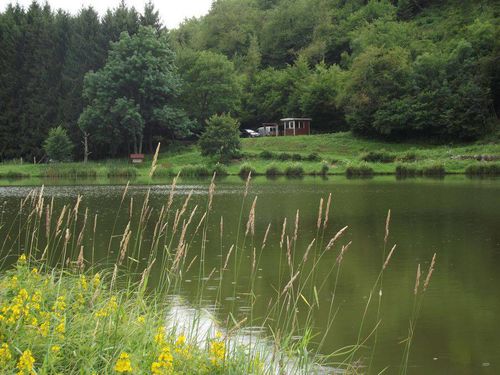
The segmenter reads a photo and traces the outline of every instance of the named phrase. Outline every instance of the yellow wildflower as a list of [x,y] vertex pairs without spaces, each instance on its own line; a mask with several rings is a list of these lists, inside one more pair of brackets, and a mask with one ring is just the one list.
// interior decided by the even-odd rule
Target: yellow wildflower
[[13,289],[17,288],[18,284],[18,279],[16,275],[13,275],[10,282],[10,287]]
[[209,351],[211,363],[215,366],[219,366],[224,360],[225,358],[225,354],[226,350],[224,341],[215,340],[210,343]]
[[65,333],[66,327],[66,320],[64,317],[58,325],[57,325],[55,330],[59,335],[59,336],[63,337]]
[[50,322],[48,321],[46,321],[42,323],[39,328],[39,331],[42,337],[47,337],[49,333],[50,327]]
[[165,339],[165,328],[166,327],[162,326],[158,328],[157,333],[154,338],[154,340],[158,345],[162,345],[164,343]]
[[32,275],[36,277],[39,275],[38,270],[38,268],[33,268],[31,271]]
[[177,339],[176,341],[176,345],[179,346],[183,346],[185,344],[186,338],[184,335],[180,335]]
[[0,347],[0,366],[2,366],[3,367],[7,362],[11,360],[12,356],[10,351],[9,346],[7,343],[3,343]]
[[84,291],[87,290],[88,286],[87,280],[85,275],[81,275],[80,278],[80,284],[82,288]]
[[33,366],[35,362],[35,358],[32,355],[31,351],[29,350],[25,350],[20,357],[18,362],[17,367],[19,371],[18,375],[23,375],[26,373],[31,375],[36,373],[33,370]]
[[66,307],[65,297],[63,296],[59,296],[53,306],[52,309],[56,314],[58,316],[59,316],[61,312],[65,311]]
[[145,318],[142,314],[141,316],[138,316],[137,319],[137,323],[142,324],[144,324],[145,320]]
[[27,259],[25,254],[22,254],[18,259],[17,263],[20,265],[22,265],[26,264]]
[[168,346],[164,346],[161,351],[157,361],[153,362],[151,366],[151,370],[153,374],[157,375],[158,374],[164,374],[168,372],[173,369],[173,357]]
[[114,370],[119,373],[132,372],[132,368],[131,363],[129,356],[129,354],[125,352],[122,352],[119,357],[115,365]]
[[51,347],[51,351],[54,353],[58,353],[61,349],[62,348],[58,345],[54,345]]
[[93,278],[92,280],[92,284],[94,288],[97,288],[100,284],[100,274],[98,273],[96,273]]
[[116,296],[112,296],[105,306],[97,311],[96,314],[97,317],[106,317],[117,310],[118,306]]

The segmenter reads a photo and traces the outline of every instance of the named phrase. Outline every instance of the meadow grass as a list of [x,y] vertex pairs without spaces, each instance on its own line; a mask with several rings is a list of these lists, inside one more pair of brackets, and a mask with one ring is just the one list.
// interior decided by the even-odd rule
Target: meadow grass
[[[229,246],[223,242],[224,224],[220,217],[220,264],[212,269],[206,268],[208,222],[212,219],[213,200],[216,188],[214,175],[203,203],[192,204],[192,192],[177,197],[177,175],[160,208],[151,206],[148,190],[141,205],[134,204],[126,185],[118,206],[107,249],[95,249],[95,237],[101,235],[98,224],[99,215],[84,208],[84,197],[78,196],[74,202],[57,209],[53,199],[45,199],[42,189],[35,189],[20,201],[18,214],[5,225],[1,247],[0,306],[0,365],[3,369],[42,373],[115,373],[232,374],[310,374],[319,369],[357,375],[360,364],[370,367],[372,363],[360,359],[366,357],[366,348],[373,359],[376,348],[380,316],[374,326],[367,322],[368,311],[380,311],[382,297],[375,298],[395,248],[386,251],[390,245],[388,216],[379,273],[362,313],[356,342],[327,355],[321,352],[341,302],[330,298],[328,320],[321,323],[327,328],[320,334],[314,333],[314,315],[320,304],[319,296],[332,279],[336,290],[344,259],[351,244],[343,238],[349,227],[342,228],[330,238],[325,236],[330,223],[331,195],[320,199],[315,236],[306,249],[297,249],[301,218],[298,209],[293,222],[282,221],[279,238],[280,260],[275,266],[279,276],[278,284],[268,286],[276,291],[263,316],[257,316],[253,308],[258,298],[255,287],[262,254],[266,250],[271,223],[257,231],[257,196],[251,195],[251,172],[249,172],[242,195],[238,229]],[[233,301],[237,295],[248,299],[249,311],[239,319],[230,312],[216,323],[209,335],[200,333],[201,314],[194,314],[188,332],[165,317],[177,307],[171,296],[181,295],[183,282],[191,267],[197,270],[195,299],[190,301],[200,312],[207,302],[206,293],[210,281],[218,280],[219,288],[211,304],[222,305],[222,286],[234,284]],[[416,302],[402,359],[401,373],[406,373],[411,344],[424,292],[433,272],[429,269],[423,289],[416,286]],[[317,276],[318,266],[332,250],[338,254],[327,275]],[[264,336],[251,336],[242,342],[240,330],[256,325],[263,327]],[[105,264],[95,262],[95,252],[108,255]],[[153,227],[153,237],[145,241],[145,227]],[[153,282],[149,280],[154,266],[160,272]],[[118,225],[120,215],[128,218],[126,225]],[[239,280],[242,274],[249,275],[247,285]],[[94,238],[86,243],[83,238]]]
[[[465,174],[467,169],[476,159],[493,160],[481,162],[486,165],[491,163],[500,156],[500,145],[495,142],[480,142],[468,144],[436,145],[414,142],[385,142],[380,140],[366,139],[353,136],[349,131],[340,133],[290,137],[266,137],[247,139],[242,139],[242,156],[228,163],[220,174],[238,175],[243,165],[250,163],[256,174],[264,175],[271,164],[284,172],[290,162],[301,162],[305,175],[317,175],[325,163],[328,167],[327,175],[344,175],[349,167],[365,161],[372,170],[374,174],[398,174],[397,167],[402,164],[414,164],[415,168],[423,171],[431,165],[442,165],[446,174]],[[49,165],[12,162],[0,163],[0,177],[26,176],[41,177],[48,175],[64,177],[68,176],[85,177],[88,171],[93,171],[90,177],[104,177],[135,168],[137,177],[148,177],[150,173],[150,162],[154,156],[147,155],[144,163],[131,166],[125,158],[100,162],[53,164]],[[212,173],[193,173],[193,166],[213,172],[215,164],[213,160],[203,156],[195,145],[163,149],[157,156],[157,167],[153,177],[175,176],[184,168],[186,174],[201,176]],[[488,175],[499,175],[498,169],[490,168]],[[470,175],[474,174],[470,168]]]

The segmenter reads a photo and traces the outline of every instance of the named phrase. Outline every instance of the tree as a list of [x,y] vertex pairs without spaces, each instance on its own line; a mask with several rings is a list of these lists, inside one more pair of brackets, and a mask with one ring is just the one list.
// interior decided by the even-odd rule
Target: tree
[[229,113],[237,111],[239,108],[242,91],[240,79],[235,70],[234,64],[223,55],[214,52],[206,51],[199,52],[187,49],[183,49],[178,52],[176,61],[183,82],[183,93],[181,97],[181,102],[184,108],[189,108],[190,112],[197,121],[200,127],[204,125],[207,119],[214,114]]
[[44,150],[50,160],[61,162],[70,161],[73,148],[73,144],[72,144],[67,132],[62,126],[59,126],[54,128],[50,129],[49,134],[43,145]]
[[131,36],[124,32],[117,43],[113,43],[105,66],[97,72],[89,72],[85,77],[83,94],[88,104],[79,118],[79,127],[93,138],[93,146],[98,149],[98,156],[108,155],[112,156],[127,152],[142,153],[144,143],[152,152],[153,136],[164,136],[173,137],[187,134],[192,124],[181,109],[176,106],[175,101],[181,91],[181,81],[174,65],[174,55],[164,34],[158,35],[152,27],[140,27],[137,35]]
[[241,146],[239,138],[239,123],[230,116],[226,114],[221,115],[213,115],[207,122],[206,130],[199,140],[199,144],[202,155],[215,157],[218,161],[225,162],[238,155]]

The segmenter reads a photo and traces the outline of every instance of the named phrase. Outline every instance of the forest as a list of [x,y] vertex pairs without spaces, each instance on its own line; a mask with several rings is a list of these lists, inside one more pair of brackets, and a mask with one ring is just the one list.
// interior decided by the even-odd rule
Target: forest
[[166,30],[152,2],[140,11],[123,3],[101,15],[89,6],[74,15],[34,1],[27,9],[11,3],[0,15],[0,161],[15,159],[44,160],[43,144],[52,129],[63,128],[73,143],[73,157],[79,160],[88,156],[95,159],[123,156],[132,152],[153,152],[157,141],[167,142],[179,139],[196,139],[203,134],[208,119],[215,114],[229,114],[239,121],[241,127],[252,127],[287,116],[312,117],[314,133],[328,133],[350,130],[359,136],[390,140],[420,139],[435,143],[472,141],[498,132],[498,113],[500,109],[500,33],[498,25],[500,6],[497,1],[391,0],[215,0],[207,16],[185,20],[177,29]]

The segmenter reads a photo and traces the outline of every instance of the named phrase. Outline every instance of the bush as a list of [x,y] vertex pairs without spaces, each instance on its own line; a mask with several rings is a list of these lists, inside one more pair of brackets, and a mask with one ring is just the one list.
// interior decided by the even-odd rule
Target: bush
[[205,177],[210,176],[213,174],[212,172],[207,166],[203,165],[185,165],[187,166],[183,166],[180,172],[180,175],[184,177]]
[[216,176],[226,176],[229,174],[226,167],[222,164],[218,163],[214,166],[213,170],[216,174]]
[[0,178],[16,179],[17,178],[29,178],[30,176],[30,174],[21,172],[12,171],[8,171],[8,172],[4,174],[0,174]]
[[329,170],[329,166],[328,163],[324,162],[323,162],[321,166],[321,168],[318,174],[322,176],[326,176],[327,175]]
[[444,176],[446,172],[444,166],[441,164],[433,164],[435,165],[424,166],[422,170],[422,174],[425,176]]
[[301,161],[303,159],[302,155],[301,155],[297,153],[291,155],[291,159],[294,161]]
[[395,158],[396,158],[394,154],[389,153],[384,150],[379,150],[381,151],[371,151],[363,154],[360,158],[362,161],[369,162],[374,162],[389,163],[394,162]]
[[417,160],[417,156],[415,152],[411,151],[408,151],[396,157],[397,162],[398,161],[403,162],[413,162]]
[[292,157],[292,155],[288,153],[280,153],[277,158],[279,158],[277,159],[283,161],[290,160]]
[[281,175],[284,173],[278,168],[280,167],[276,164],[270,164],[266,170],[265,174],[269,177]]
[[347,177],[368,177],[373,175],[373,169],[370,167],[364,164],[359,164],[361,165],[351,165],[347,167],[346,172],[345,172]]
[[276,157],[275,153],[272,152],[267,150],[264,150],[259,154],[260,158],[267,160],[274,159]]
[[129,166],[129,167],[110,166],[109,168],[108,166],[107,176],[109,177],[130,178],[136,177],[138,174],[137,169],[134,167]]
[[50,129],[49,134],[43,145],[43,148],[47,155],[50,160],[59,162],[70,161],[73,149],[73,145],[66,131],[62,126],[58,126],[58,127]]
[[251,172],[252,176],[256,174],[256,170],[248,163],[244,163],[240,168],[239,175],[243,177],[247,177]]
[[305,158],[306,161],[315,162],[321,161],[322,159],[319,154],[315,153],[309,153]]
[[465,170],[466,175],[472,176],[476,175],[479,176],[496,175],[500,175],[500,164],[496,163],[491,164],[483,163],[479,163],[475,164],[472,164],[468,166]]
[[397,177],[413,177],[417,176],[422,175],[422,170],[418,169],[414,166],[413,166],[402,164],[396,166],[395,173]]
[[213,115],[207,122],[207,127],[205,132],[200,138],[198,143],[200,147],[202,156],[212,156],[221,162],[227,162],[238,155],[241,147],[239,136],[239,123],[228,115]]
[[304,175],[304,170],[301,164],[297,163],[289,165],[285,168],[285,175],[288,176],[299,177]]
[[167,177],[171,176],[173,173],[172,171],[167,168],[163,167],[159,166],[161,167],[156,168],[154,172],[152,177],[154,178]]
[[76,167],[52,166],[49,166],[42,171],[41,176],[49,178],[93,178],[97,177],[97,171],[92,168],[80,166]]

